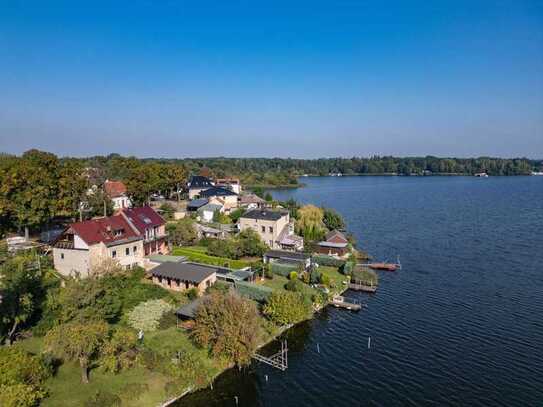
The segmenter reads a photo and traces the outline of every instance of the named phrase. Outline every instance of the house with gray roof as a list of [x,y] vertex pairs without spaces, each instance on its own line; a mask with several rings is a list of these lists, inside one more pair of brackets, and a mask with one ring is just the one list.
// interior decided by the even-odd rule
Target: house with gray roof
[[165,262],[150,270],[153,283],[174,291],[184,291],[195,287],[201,295],[208,287],[214,284],[217,278],[217,272],[221,271],[219,267],[190,262]]

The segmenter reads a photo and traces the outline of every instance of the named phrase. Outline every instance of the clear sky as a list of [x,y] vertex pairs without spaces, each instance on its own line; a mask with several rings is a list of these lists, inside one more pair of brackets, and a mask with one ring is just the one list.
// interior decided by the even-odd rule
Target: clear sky
[[3,0],[0,9],[0,151],[19,153],[35,147],[63,155],[85,156],[115,152],[146,157],[229,156],[313,157],[366,155],[511,156],[543,157],[543,1],[411,1],[407,2],[365,1],[216,1],[31,1]]

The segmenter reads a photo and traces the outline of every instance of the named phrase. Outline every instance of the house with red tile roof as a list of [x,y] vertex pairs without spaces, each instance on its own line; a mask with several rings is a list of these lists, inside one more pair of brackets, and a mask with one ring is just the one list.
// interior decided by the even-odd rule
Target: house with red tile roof
[[124,217],[127,221],[135,227],[143,238],[144,255],[147,256],[153,254],[168,254],[169,250],[167,242],[166,226],[166,222],[154,209],[149,206],[141,206],[143,207],[126,208],[119,211],[119,214]]
[[135,266],[142,266],[144,253],[144,239],[139,230],[121,214],[73,223],[53,242],[53,255],[55,270],[64,275],[78,275],[85,277],[92,273],[94,269],[107,259],[112,259],[118,262],[124,268],[129,269]]
[[127,194],[127,189],[124,183],[120,181],[106,180],[104,183],[104,190],[106,194],[111,199],[113,203],[114,209],[130,208],[132,204]]

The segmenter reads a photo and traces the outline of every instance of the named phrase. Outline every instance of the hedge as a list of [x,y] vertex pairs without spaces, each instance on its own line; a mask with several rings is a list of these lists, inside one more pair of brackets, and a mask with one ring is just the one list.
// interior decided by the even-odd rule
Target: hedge
[[279,275],[286,277],[289,277],[290,273],[290,272],[298,270],[298,266],[295,264],[287,263],[283,263],[279,261],[276,261],[272,263],[270,268],[273,273]]
[[237,292],[241,295],[256,301],[263,302],[267,300],[274,290],[271,288],[243,281],[236,281],[234,285]]
[[325,266],[340,267],[344,265],[346,261],[338,259],[334,257],[325,255],[314,255],[311,260],[321,266]]

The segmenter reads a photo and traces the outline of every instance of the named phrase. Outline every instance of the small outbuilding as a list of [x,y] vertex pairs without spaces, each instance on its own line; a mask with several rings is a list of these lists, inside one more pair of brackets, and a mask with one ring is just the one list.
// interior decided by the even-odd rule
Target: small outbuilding
[[326,234],[325,240],[318,243],[317,253],[332,256],[342,257],[349,253],[349,242],[343,233],[337,230],[333,230]]
[[150,271],[153,283],[161,286],[167,289],[178,291],[183,291],[194,288],[201,294],[209,287],[216,283],[218,267],[190,262],[179,263],[177,262],[164,262]]

